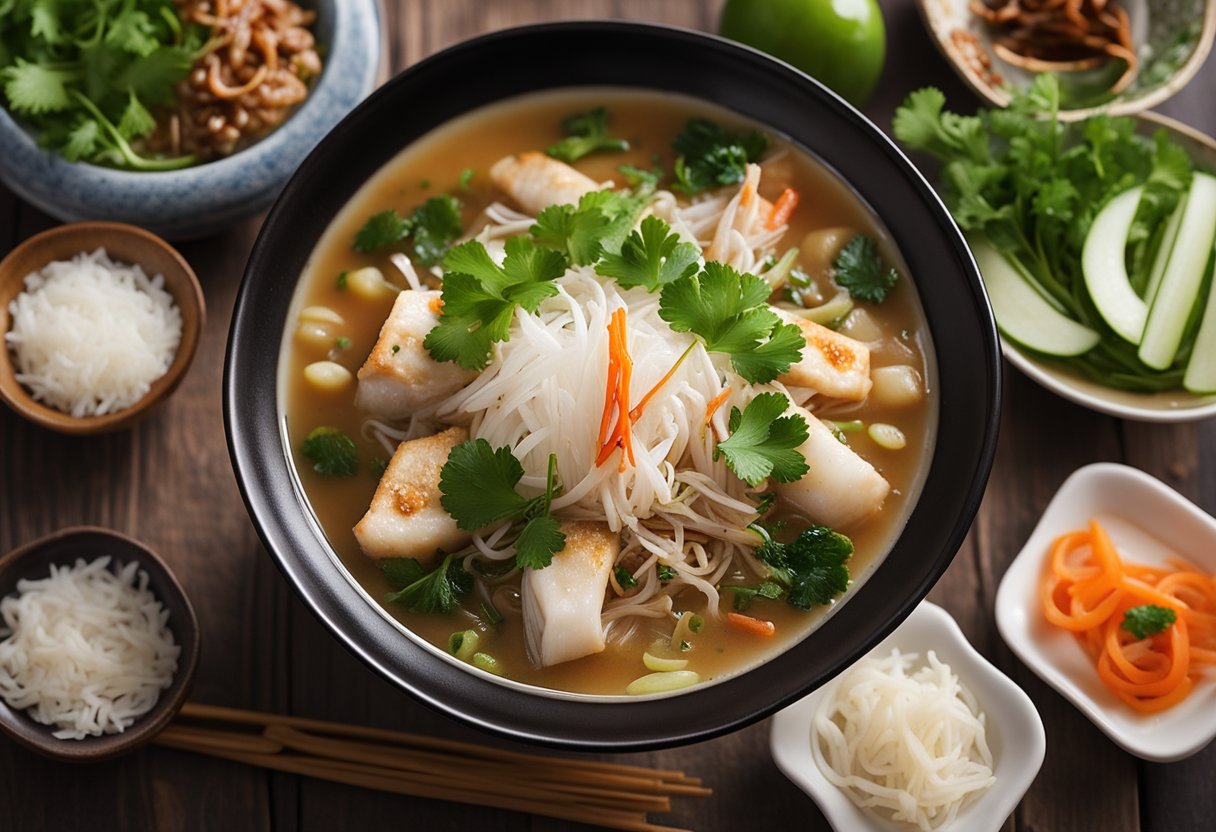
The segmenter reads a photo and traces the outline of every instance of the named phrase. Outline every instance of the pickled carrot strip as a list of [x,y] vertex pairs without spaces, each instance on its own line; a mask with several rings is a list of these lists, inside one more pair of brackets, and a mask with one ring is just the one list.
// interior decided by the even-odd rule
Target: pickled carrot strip
[[766,222],[766,227],[771,230],[779,227],[787,222],[799,203],[799,194],[793,188],[786,188],[775,202]]

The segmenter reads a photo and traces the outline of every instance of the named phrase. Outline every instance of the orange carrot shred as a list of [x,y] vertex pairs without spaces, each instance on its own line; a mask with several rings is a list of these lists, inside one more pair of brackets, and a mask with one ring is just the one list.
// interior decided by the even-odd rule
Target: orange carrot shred
[[723,404],[733,391],[732,387],[728,386],[712,399],[707,405],[704,424],[708,425],[719,407]]
[[734,612],[728,612],[726,617],[731,624],[749,634],[766,637],[771,637],[775,635],[776,628],[773,622],[759,619],[749,616]]
[[786,188],[775,202],[766,222],[766,227],[771,230],[779,227],[787,222],[799,203],[799,194],[793,188]]

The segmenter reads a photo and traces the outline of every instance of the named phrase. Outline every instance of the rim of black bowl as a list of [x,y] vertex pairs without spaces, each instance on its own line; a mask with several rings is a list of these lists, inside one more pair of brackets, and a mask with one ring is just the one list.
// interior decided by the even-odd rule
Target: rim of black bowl
[[[341,122],[306,159],[275,204],[254,245],[234,312],[225,367],[224,411],[229,447],[240,489],[263,541],[297,591],[341,643],[378,673],[428,706],[461,721],[511,738],[572,749],[640,750],[692,742],[728,733],[769,715],[834,677],[890,633],[929,591],[960,547],[978,508],[993,460],[998,429],[1001,367],[996,329],[978,272],[960,233],[931,187],[889,139],[850,105],[805,74],[756,50],[701,32],[632,22],[586,21],[543,24],[495,32],[451,47],[398,74]],[[640,701],[593,702],[558,699],[489,682],[429,653],[397,630],[338,571],[308,518],[281,442],[276,388],[279,351],[288,308],[311,247],[352,194],[402,148],[435,127],[488,103],[534,91],[588,86],[632,87],[684,94],[713,102],[783,133],[829,166],[879,214],[915,278],[937,354],[939,417],[933,458],[919,501],[892,551],[858,591],[817,630],[785,653],[732,678],[673,697]]]

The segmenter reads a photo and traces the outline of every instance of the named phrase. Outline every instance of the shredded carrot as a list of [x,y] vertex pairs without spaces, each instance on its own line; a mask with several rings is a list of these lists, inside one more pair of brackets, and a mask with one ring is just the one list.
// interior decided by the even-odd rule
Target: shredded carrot
[[730,395],[733,391],[732,387],[728,386],[712,399],[707,405],[704,425],[708,426],[714,414]]
[[[623,473],[627,463],[636,465],[632,440],[632,423],[629,405],[629,391],[632,373],[632,361],[627,349],[626,313],[623,307],[613,313],[608,324],[609,342],[609,364],[605,400],[598,441],[600,448],[596,458],[596,466],[604,464],[618,447],[623,451],[619,468]],[[616,421],[610,432],[608,426],[615,411]]]
[[793,188],[786,188],[775,202],[766,222],[766,227],[771,230],[779,227],[787,222],[799,203],[799,194]]
[[[1201,669],[1195,666],[1216,663],[1216,576],[1201,573],[1187,561],[1168,559],[1169,569],[1123,561],[1105,529],[1092,519],[1088,529],[1069,532],[1054,540],[1038,591],[1047,621],[1073,633],[1095,661],[1099,678],[1112,693],[1137,712],[1154,713],[1173,706],[1188,696]],[[1173,609],[1177,620],[1162,632],[1140,640],[1122,626],[1126,611],[1145,604]]]
[[765,637],[771,637],[775,635],[776,628],[773,622],[759,619],[749,616],[734,612],[728,612],[726,617],[731,624],[750,634]]

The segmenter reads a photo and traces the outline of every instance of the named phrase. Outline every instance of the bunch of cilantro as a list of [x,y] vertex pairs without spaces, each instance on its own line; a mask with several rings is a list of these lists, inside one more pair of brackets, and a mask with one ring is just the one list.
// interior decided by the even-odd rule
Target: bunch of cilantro
[[913,92],[894,115],[894,134],[906,147],[932,155],[942,162],[939,179],[942,196],[958,224],[971,236],[983,236],[1076,320],[1104,335],[1098,345],[1083,356],[1060,360],[1087,376],[1124,389],[1148,391],[1179,387],[1183,369],[1157,373],[1139,362],[1135,348],[1112,332],[1097,312],[1085,289],[1080,260],[1084,242],[1095,216],[1110,199],[1137,184],[1147,186],[1128,239],[1127,260],[1133,287],[1143,292],[1168,217],[1189,186],[1193,165],[1187,153],[1161,130],[1152,140],[1135,133],[1135,120],[1099,115],[1074,124],[1059,121],[1060,87],[1055,75],[1041,74],[1027,91],[1015,97],[1009,108],[966,116],[944,110],[944,94],[932,87]]
[[175,85],[185,78],[204,46],[206,32],[199,27],[184,27],[172,0],[0,0],[0,84],[4,105],[19,120],[36,130],[41,144],[62,154],[65,158],[139,171],[170,170],[194,164],[194,157],[150,158],[137,152],[131,143],[151,133],[157,126],[151,110],[173,103]]

